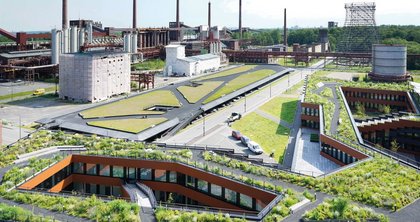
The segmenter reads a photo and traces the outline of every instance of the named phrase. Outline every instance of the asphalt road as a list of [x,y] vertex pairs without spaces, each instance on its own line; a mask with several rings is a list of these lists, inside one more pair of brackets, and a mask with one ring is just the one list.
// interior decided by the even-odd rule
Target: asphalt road
[[46,88],[53,87],[56,85],[53,83],[38,82],[30,83],[25,82],[15,83],[10,82],[8,83],[0,83],[0,96],[7,95],[12,95],[10,94],[15,93],[24,92],[33,91],[40,88]]

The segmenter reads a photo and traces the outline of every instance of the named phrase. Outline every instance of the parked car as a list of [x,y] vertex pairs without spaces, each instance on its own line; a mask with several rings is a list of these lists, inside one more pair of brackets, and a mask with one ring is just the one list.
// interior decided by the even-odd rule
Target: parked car
[[243,136],[241,138],[241,142],[244,146],[248,146],[248,143],[252,141],[248,138],[249,137]]
[[234,114],[233,112],[229,118],[228,117],[228,122],[233,122],[237,120],[240,120],[242,116],[240,113],[234,112]]
[[261,149],[260,145],[253,141],[250,141],[248,144],[248,149],[252,151],[253,153],[258,154],[262,154],[263,152],[262,147]]
[[237,130],[233,131],[232,132],[232,137],[236,139],[237,140],[241,140],[242,136],[243,135],[239,132],[241,131],[235,131]]

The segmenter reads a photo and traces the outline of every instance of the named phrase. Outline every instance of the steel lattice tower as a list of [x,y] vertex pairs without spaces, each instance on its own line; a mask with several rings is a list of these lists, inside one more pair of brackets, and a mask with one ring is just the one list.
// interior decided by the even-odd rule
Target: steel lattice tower
[[351,52],[355,53],[366,52],[371,52],[373,44],[379,44],[379,38],[377,29],[376,25],[375,16],[376,6],[374,2],[362,2],[360,3],[351,3],[345,4],[346,14],[346,18],[341,38],[337,46],[337,51],[342,52]]

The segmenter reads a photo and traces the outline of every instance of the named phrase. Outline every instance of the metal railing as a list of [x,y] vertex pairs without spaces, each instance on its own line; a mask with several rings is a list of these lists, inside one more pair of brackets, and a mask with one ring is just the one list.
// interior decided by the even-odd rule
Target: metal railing
[[151,204],[152,208],[156,208],[157,206],[157,202],[156,198],[152,189],[151,189],[147,186],[146,185],[139,182],[136,182],[135,186],[143,192],[143,193],[147,195]]

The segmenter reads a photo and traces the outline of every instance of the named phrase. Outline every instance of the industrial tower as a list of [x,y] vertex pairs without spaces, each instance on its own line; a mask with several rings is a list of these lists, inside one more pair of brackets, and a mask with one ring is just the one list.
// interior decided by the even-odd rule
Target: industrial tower
[[349,3],[345,4],[346,13],[346,17],[342,35],[340,40],[337,45],[337,52],[365,53],[371,52],[373,44],[379,44],[379,38],[377,29],[376,25],[375,16],[376,6],[374,2],[359,2],[357,3]]

